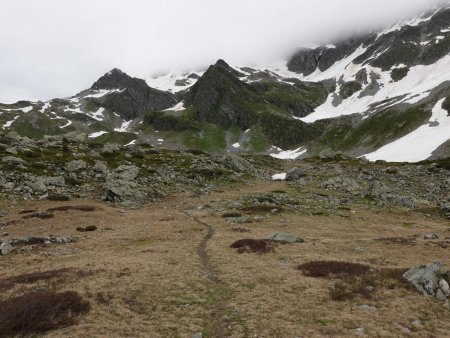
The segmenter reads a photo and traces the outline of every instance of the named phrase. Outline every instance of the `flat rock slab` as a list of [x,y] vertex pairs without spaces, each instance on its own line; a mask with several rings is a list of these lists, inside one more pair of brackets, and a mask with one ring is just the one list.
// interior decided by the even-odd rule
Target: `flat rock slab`
[[303,239],[297,236],[288,233],[276,232],[278,233],[274,233],[267,237],[268,240],[276,241],[278,242],[297,243],[303,243],[304,241]]

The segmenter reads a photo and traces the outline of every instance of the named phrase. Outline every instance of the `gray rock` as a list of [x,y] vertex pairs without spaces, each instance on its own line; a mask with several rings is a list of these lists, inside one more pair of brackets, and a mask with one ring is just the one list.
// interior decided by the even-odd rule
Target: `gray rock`
[[296,243],[303,243],[304,241],[303,239],[297,236],[287,233],[276,232],[278,233],[274,233],[267,237],[268,240],[271,240],[279,242]]
[[405,273],[403,276],[405,278],[415,286],[418,291],[424,295],[435,296],[439,286],[439,282],[444,275],[449,271],[442,262],[437,261],[432,263],[431,263],[414,267]]
[[119,178],[126,180],[135,180],[139,173],[139,169],[137,166],[131,165],[121,165],[115,169],[114,175]]
[[2,162],[7,164],[10,165],[21,166],[19,165],[25,166],[27,163],[28,162],[20,158],[11,156],[6,156],[2,158]]
[[138,183],[136,179],[139,173],[139,168],[133,165],[129,166],[121,165],[114,172],[107,175],[105,184],[103,186],[103,199],[107,201],[124,203],[130,207],[137,207],[145,203],[148,197],[143,187]]
[[329,149],[323,149],[319,154],[319,158],[322,160],[333,160],[338,158],[338,157],[343,154],[340,152],[335,152]]
[[9,154],[17,155],[18,153],[16,148],[14,147],[10,147],[6,149],[5,148],[5,152]]
[[445,295],[442,290],[438,289],[435,296],[437,299],[444,302],[447,301],[447,297]]
[[221,162],[228,168],[235,171],[242,172],[254,171],[254,166],[249,162],[241,157],[236,155],[228,154],[221,159]]
[[376,199],[382,199],[382,200],[386,199],[386,195],[389,191],[389,189],[382,183],[378,181],[371,182],[365,194],[366,197],[370,197]]
[[442,278],[439,282],[439,287],[442,292],[443,292],[446,297],[450,297],[450,288],[449,284],[446,280]]
[[354,194],[360,193],[362,189],[362,188],[356,180],[343,176],[338,176],[329,179],[323,182],[318,185],[319,188],[323,188],[337,190],[346,192]]
[[226,217],[225,220],[230,223],[239,224],[249,223],[253,223],[254,221],[251,217],[243,216],[239,217]]
[[196,333],[191,337],[194,338],[203,338],[203,333],[199,332],[200,333]]
[[65,185],[65,181],[64,177],[60,176],[55,176],[57,177],[46,177],[44,181],[46,185],[49,185],[57,187],[64,187]]
[[42,177],[35,177],[35,178],[31,180],[26,183],[27,186],[32,189],[33,193],[39,193],[37,194],[45,193],[47,190],[47,188]]
[[75,160],[67,163],[67,170],[70,172],[75,172],[79,171],[84,170],[87,168],[87,164],[85,161],[81,160]]
[[120,146],[121,145],[112,143],[108,143],[104,145],[101,152],[104,155],[111,155],[120,150]]
[[288,181],[295,181],[307,175],[304,169],[303,168],[295,167],[291,169],[286,173],[286,177],[285,180]]
[[101,175],[106,175],[108,171],[108,168],[104,162],[103,162],[97,161],[99,162],[96,162],[93,168],[92,167],[93,172],[103,174]]
[[398,196],[392,195],[394,196],[388,196],[388,201],[395,205],[402,207],[413,209],[415,206],[414,199],[410,196]]
[[13,250],[13,248],[9,242],[3,242],[0,246],[0,250],[2,255],[6,255],[10,254]]
[[428,234],[424,236],[424,239],[427,240],[435,240],[439,239],[439,236],[438,235],[433,233],[434,234]]

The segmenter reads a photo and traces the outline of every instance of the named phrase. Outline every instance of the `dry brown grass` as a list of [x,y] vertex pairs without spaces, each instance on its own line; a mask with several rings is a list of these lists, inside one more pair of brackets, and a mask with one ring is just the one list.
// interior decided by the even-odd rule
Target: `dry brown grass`
[[93,271],[73,269],[74,268],[63,268],[61,269],[50,270],[44,271],[40,271],[29,273],[19,275],[6,278],[0,280],[0,291],[4,292],[18,285],[28,285],[33,284],[39,282],[46,282],[52,280],[56,280],[60,283],[64,282],[68,278],[70,277],[78,279],[94,275]]
[[[110,205],[91,201],[71,201],[70,205],[88,205],[97,208],[91,212],[56,212],[53,219],[27,219],[3,229],[13,237],[57,235],[80,237],[73,243],[44,247],[32,252],[19,252],[0,258],[0,279],[60,269],[92,270],[97,272],[88,278],[69,274],[56,279],[45,279],[29,284],[19,284],[0,293],[1,302],[16,297],[19,293],[41,287],[59,294],[71,289],[92,304],[89,315],[81,316],[75,325],[45,332],[45,337],[191,337],[195,332],[214,333],[216,337],[338,337],[352,337],[356,327],[364,327],[367,337],[405,337],[402,327],[410,328],[412,337],[448,337],[450,330],[447,311],[438,303],[404,287],[400,278],[403,269],[439,259],[450,266],[450,252],[446,249],[423,240],[423,234],[436,233],[442,238],[448,236],[448,223],[441,218],[404,210],[351,205],[351,209],[317,215],[286,212],[276,214],[264,211],[254,213],[267,216],[262,221],[244,226],[251,231],[251,238],[265,238],[272,233],[281,231],[298,235],[306,240],[302,245],[280,245],[270,254],[239,254],[229,245],[247,236],[233,230],[237,225],[228,223],[222,216],[223,210],[232,210],[233,202],[244,194],[269,192],[277,189],[292,192],[299,188],[284,182],[248,182],[237,190],[226,190],[199,197],[179,197],[151,204],[141,209],[122,212]],[[367,282],[360,275],[350,279],[334,277],[314,278],[304,276],[296,267],[311,261],[359,262],[373,268],[375,277]],[[21,201],[16,204],[0,200],[0,209],[10,211],[1,221],[11,222],[22,209],[44,210],[67,205],[67,202],[36,201]],[[197,249],[207,233],[206,228],[187,216],[185,210],[214,228],[214,234],[205,244],[205,252],[218,278],[212,278],[204,269]],[[330,298],[330,285],[344,283],[351,296],[338,302]],[[405,245],[401,242],[377,240],[377,238],[415,238],[414,245]],[[374,291],[366,296],[358,292],[358,283],[364,286],[373,283]],[[75,228],[95,224],[99,230],[89,233],[78,233]],[[211,209],[197,210],[198,205],[213,204]],[[415,227],[404,227],[403,223],[415,223]],[[225,328],[225,334],[216,334],[220,328]],[[371,309],[362,309],[360,305],[370,305]],[[421,325],[413,326],[412,321],[419,321]],[[221,201],[232,201],[224,206]]]

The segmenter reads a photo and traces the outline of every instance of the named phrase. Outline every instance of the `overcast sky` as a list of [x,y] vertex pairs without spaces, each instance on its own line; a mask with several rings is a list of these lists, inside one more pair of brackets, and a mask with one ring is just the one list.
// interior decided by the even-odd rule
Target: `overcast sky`
[[169,70],[176,71],[193,69],[208,65],[221,57],[232,64],[266,63],[276,60],[285,59],[301,45],[317,42],[326,42],[340,34],[347,34],[355,29],[367,29],[389,25],[404,17],[411,16],[441,1],[437,0],[0,0],[0,102],[13,102],[20,99],[41,100],[72,95],[88,87],[100,76],[112,68],[117,67],[134,76],[142,77]]

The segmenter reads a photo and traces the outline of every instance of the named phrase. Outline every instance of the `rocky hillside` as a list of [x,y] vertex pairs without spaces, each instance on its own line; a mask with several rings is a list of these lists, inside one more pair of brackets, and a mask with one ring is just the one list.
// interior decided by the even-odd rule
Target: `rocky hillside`
[[108,72],[87,89],[70,98],[52,100],[48,102],[31,102],[21,101],[11,105],[0,104],[0,126],[5,134],[41,139],[47,135],[68,135],[93,144],[115,143],[124,145],[143,144],[169,149],[185,149],[200,150],[212,153],[267,154],[282,158],[294,158],[341,153],[355,157],[364,156],[370,160],[419,162],[428,159],[446,158],[450,156],[450,7],[434,8],[409,21],[399,23],[383,31],[352,37],[312,49],[300,49],[288,61],[277,67],[232,67],[222,60],[203,71],[180,75],[170,74],[145,80],[132,77],[117,69]]

